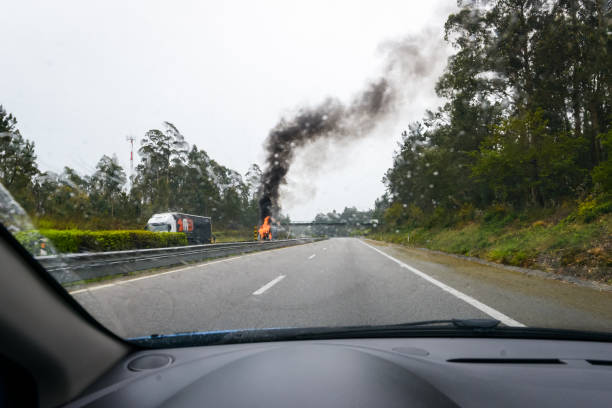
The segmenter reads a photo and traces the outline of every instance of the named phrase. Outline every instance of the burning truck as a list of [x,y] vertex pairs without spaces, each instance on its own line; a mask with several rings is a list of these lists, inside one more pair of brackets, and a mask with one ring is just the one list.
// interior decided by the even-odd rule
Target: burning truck
[[263,221],[262,225],[258,228],[258,240],[262,241],[267,240],[279,239],[285,232],[285,230],[279,223],[275,223],[273,218],[270,216],[266,216]]

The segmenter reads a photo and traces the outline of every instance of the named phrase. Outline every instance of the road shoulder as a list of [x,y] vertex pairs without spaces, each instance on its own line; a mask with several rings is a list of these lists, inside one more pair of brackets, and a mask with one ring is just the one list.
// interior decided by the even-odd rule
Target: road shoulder
[[582,329],[593,329],[609,330],[612,325],[612,292],[569,283],[565,281],[551,279],[535,274],[526,274],[521,271],[493,266],[441,253],[371,240],[364,240],[368,243],[403,262],[418,268],[434,278],[491,306],[514,317],[525,324],[546,327],[562,327]]

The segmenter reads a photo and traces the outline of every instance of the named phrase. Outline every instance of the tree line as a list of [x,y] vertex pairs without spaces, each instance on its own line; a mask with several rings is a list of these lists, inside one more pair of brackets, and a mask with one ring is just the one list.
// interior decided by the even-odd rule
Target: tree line
[[374,215],[382,217],[390,226],[430,223],[447,224],[456,222],[458,217],[470,217],[476,211],[497,206],[523,211],[532,208],[557,207],[570,200],[604,197],[609,201],[612,184],[612,47],[610,2],[602,0],[500,0],[491,2],[459,1],[460,10],[446,18],[445,39],[456,49],[436,85],[436,93],[445,100],[445,104],[434,111],[428,111],[422,120],[411,124],[403,133],[391,167],[383,178],[388,193],[376,201]]
[[17,119],[0,105],[0,182],[35,221],[37,225],[48,228],[114,229],[119,228],[143,228],[148,218],[156,212],[176,211],[211,216],[216,227],[234,229],[249,228],[258,223],[257,193],[262,170],[254,163],[244,177],[237,172],[218,163],[195,145],[190,146],[176,127],[171,122],[164,122],[161,128],[148,130],[141,139],[138,151],[140,158],[131,181],[115,156],[102,155],[91,174],[81,174],[71,167],[65,167],[61,173],[39,170],[34,143],[24,138],[17,127]]
[[[612,38],[610,1],[601,0],[501,0],[485,2],[475,1],[458,1],[461,10],[447,17],[444,38],[456,49],[436,85],[436,93],[445,100],[444,105],[426,113],[423,119],[408,126],[396,151],[393,164],[383,177],[387,190],[367,215],[393,226],[430,222],[447,224],[494,206],[519,210],[559,206],[568,201],[600,197],[608,201],[612,190]],[[145,133],[140,142],[140,160],[130,181],[114,156],[102,155],[92,175],[84,175],[67,166],[60,174],[39,170],[33,143],[20,135],[15,117],[0,107],[0,181],[35,219],[58,226],[105,228],[142,226],[151,213],[173,210],[211,216],[216,224],[228,228],[251,227],[258,222],[257,194],[262,171],[253,164],[244,177],[210,158],[204,150],[189,145],[177,128],[168,122]],[[319,214],[318,219],[333,219],[333,215]]]

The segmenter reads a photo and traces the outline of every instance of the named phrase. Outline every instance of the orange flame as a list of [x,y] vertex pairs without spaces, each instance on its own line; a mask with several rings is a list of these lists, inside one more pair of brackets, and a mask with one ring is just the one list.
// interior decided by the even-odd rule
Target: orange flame
[[259,237],[262,241],[266,239],[271,240],[272,238],[270,222],[270,216],[266,216],[263,223],[260,227],[259,230]]

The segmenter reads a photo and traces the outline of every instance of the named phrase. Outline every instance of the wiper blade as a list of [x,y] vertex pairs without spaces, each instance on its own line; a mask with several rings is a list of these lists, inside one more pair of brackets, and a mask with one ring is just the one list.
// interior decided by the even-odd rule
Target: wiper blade
[[492,319],[448,319],[444,320],[432,320],[412,322],[382,326],[369,326],[373,328],[379,327],[380,328],[407,328],[428,326],[451,325],[454,327],[464,329],[492,329],[498,327],[502,323],[498,320]]
[[447,320],[431,320],[389,325],[377,325],[333,327],[285,328],[276,328],[210,331],[206,332],[189,332],[170,334],[154,334],[149,336],[127,339],[134,343],[149,347],[159,347],[165,344],[166,347],[177,346],[195,345],[194,340],[198,345],[211,344],[226,344],[248,342],[294,340],[323,339],[357,337],[371,337],[371,336],[415,333],[421,330],[449,329],[455,331],[481,332],[496,328],[501,321],[490,319],[449,319]]
[[402,324],[363,326],[291,328],[280,328],[229,330],[154,335],[128,339],[134,345],[147,348],[163,348],[244,343],[281,341],[374,338],[457,337],[471,338],[475,337],[571,340],[612,342],[612,333],[533,327],[510,327],[501,325],[498,320],[488,319],[448,319],[411,322]]

